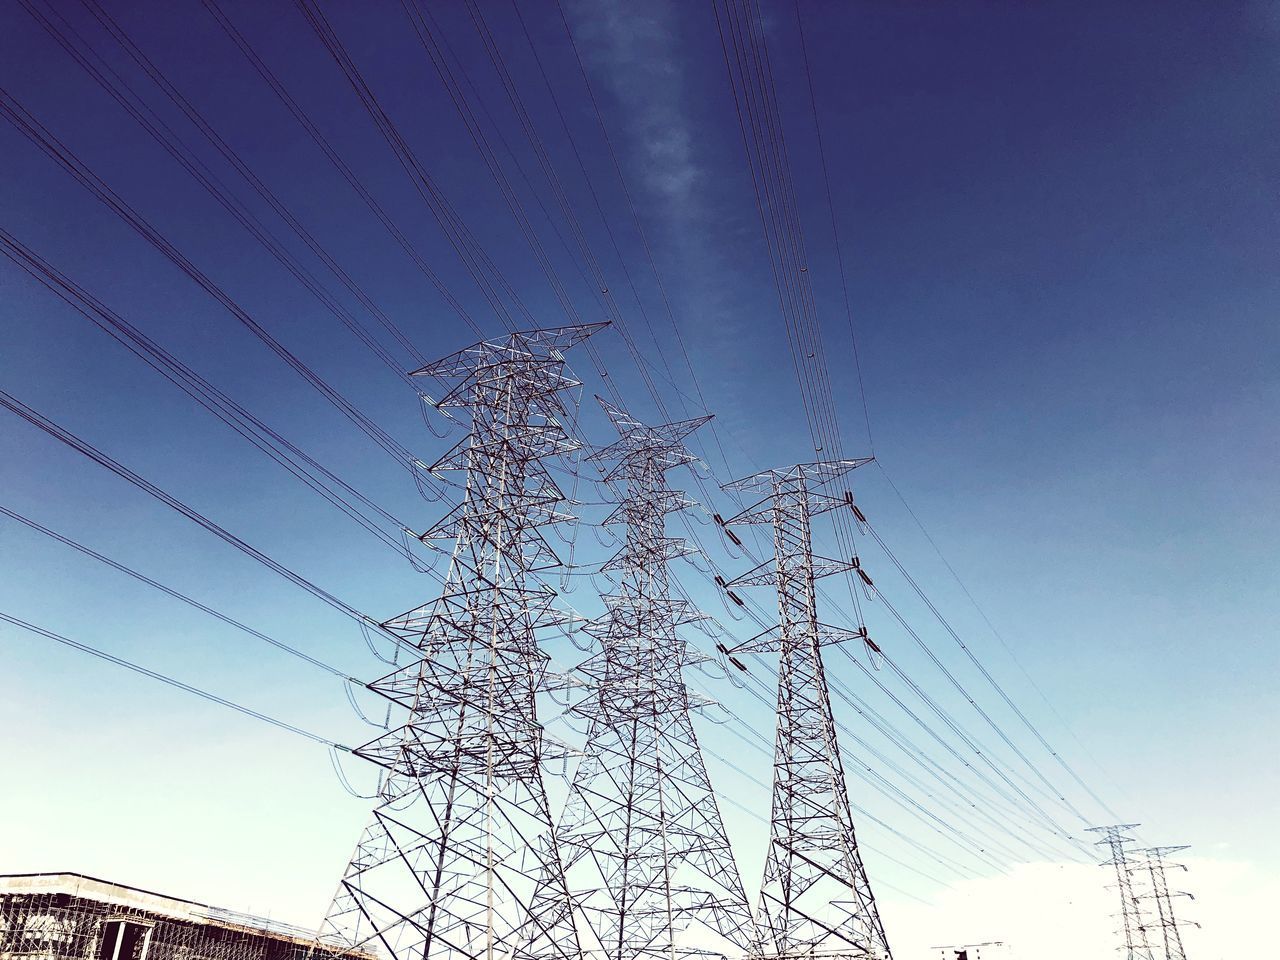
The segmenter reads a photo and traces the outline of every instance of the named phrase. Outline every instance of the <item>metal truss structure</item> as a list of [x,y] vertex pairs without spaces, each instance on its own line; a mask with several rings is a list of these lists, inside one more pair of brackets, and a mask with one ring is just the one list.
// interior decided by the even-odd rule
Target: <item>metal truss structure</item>
[[1170,891],[1166,872],[1170,868],[1186,871],[1185,864],[1167,862],[1166,857],[1189,848],[1185,845],[1148,848],[1143,851],[1146,868],[1150,878],[1151,891],[1148,895],[1155,903],[1165,960],[1187,960],[1179,926],[1190,921],[1178,921],[1174,911],[1172,898],[1182,896],[1194,899],[1191,894],[1183,891]]
[[734,652],[780,653],[771,832],[757,919],[759,941],[754,953],[766,958],[890,958],[890,949],[857,845],[820,648],[829,643],[866,640],[866,632],[822,624],[817,617],[815,578],[854,569],[854,562],[813,556],[811,518],[851,503],[851,498],[824,493],[821,488],[871,460],[867,458],[817,462],[763,472],[725,486],[740,491],[766,489],[769,495],[725,523],[770,523],[774,534],[775,557],[730,582],[729,586],[773,585],[777,591],[780,626],[738,646]]
[[625,545],[601,570],[619,574],[617,590],[603,598],[608,612],[583,629],[601,641],[602,651],[579,667],[592,683],[593,695],[574,709],[589,721],[584,757],[575,774],[558,835],[570,885],[584,924],[583,956],[630,960],[745,951],[752,944],[752,916],[690,718],[692,703],[681,669],[697,661],[676,629],[704,617],[683,600],[671,598],[669,561],[692,551],[684,540],[665,536],[665,515],[693,505],[682,493],[666,486],[665,471],[696,460],[681,441],[710,417],[650,427],[600,399],[621,438],[593,455],[592,460],[617,463],[604,474],[606,483],[626,482],[626,496],[603,522],[626,525]]
[[414,372],[453,385],[438,405],[467,409],[472,420],[469,435],[429,469],[465,473],[463,502],[420,539],[452,539],[455,545],[441,598],[386,622],[384,627],[421,651],[421,659],[367,686],[410,712],[404,725],[354,751],[385,769],[377,807],[347,868],[321,933],[322,943],[408,960],[580,960],[577,936],[543,779],[544,738],[534,704],[547,672],[547,655],[537,647],[536,631],[567,619],[551,607],[556,593],[535,576],[560,564],[538,528],[572,518],[557,506],[565,499],[542,462],[580,447],[563,429],[561,391],[580,385],[564,372],[563,351],[586,338],[603,323],[517,333],[476,344]]
[[1141,824],[1119,824],[1089,829],[1093,832],[1102,833],[1102,838],[1096,845],[1108,847],[1111,856],[1100,865],[1114,867],[1121,904],[1120,919],[1125,941],[1120,949],[1124,951],[1126,960],[1155,960],[1155,954],[1149,940],[1145,917],[1140,898],[1135,891],[1133,880],[1134,863],[1129,860],[1125,845],[1135,841],[1124,834]]

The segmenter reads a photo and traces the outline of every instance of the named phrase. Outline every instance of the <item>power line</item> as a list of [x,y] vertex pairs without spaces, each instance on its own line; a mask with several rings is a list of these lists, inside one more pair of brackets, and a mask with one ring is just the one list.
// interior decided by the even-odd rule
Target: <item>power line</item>
[[[809,273],[803,261],[788,275],[784,264],[788,254],[803,258],[803,238],[790,179],[782,117],[777,113],[776,94],[768,58],[768,44],[759,25],[761,16],[757,0],[743,0],[740,14],[732,0],[725,0],[725,18],[721,20],[719,3],[715,7],[731,83],[754,181],[769,200],[770,218],[760,212],[768,241],[771,226],[790,235],[789,244],[771,242],[770,250],[781,266],[775,270],[775,279],[799,290],[799,296],[784,301],[784,316],[790,325],[796,316],[812,328],[806,341],[814,346],[809,356],[816,364],[815,409],[827,407],[827,415],[817,414],[817,421],[827,421],[826,441],[839,438],[835,409],[825,377],[820,332],[809,286]],[[846,268],[840,240],[802,18],[797,0],[795,14],[840,277],[845,311],[853,349],[869,442],[871,429],[849,297]],[[1051,745],[958,637],[930,601],[920,594],[974,663],[1042,745],[1081,787],[1105,809],[1106,804]],[[787,303],[800,305],[800,314],[788,313]],[[731,46],[736,54],[736,69],[728,54]],[[1019,754],[1002,730],[996,731]],[[985,712],[962,690],[985,718]],[[1038,777],[1047,784],[1043,774],[1033,766]],[[801,376],[802,400],[804,396],[805,378]],[[1083,822],[1089,820],[1072,808]],[[766,149],[765,138],[771,142],[771,149]],[[792,349],[801,341],[799,332]],[[953,576],[960,580],[948,562]],[[776,183],[771,194],[770,181]]]
[[[198,404],[388,546],[411,561],[416,568],[438,578],[433,569],[421,567],[406,541],[410,530],[406,524],[295,445],[132,324],[120,316],[0,226],[0,251],[80,314],[192,398]],[[383,522],[391,522],[395,535],[384,529]]]
[[863,410],[868,442],[868,451],[874,458],[875,450],[860,353],[849,293],[846,266],[838,226],[820,118],[810,65],[808,50],[800,8],[800,0],[793,0],[803,63],[817,142],[817,146],[839,273],[844,308]]
[[[855,758],[845,748],[844,752],[850,763],[853,774],[868,782],[876,791],[885,795],[893,802],[901,806],[910,813],[921,818],[929,828],[952,840],[959,836],[962,840],[961,847],[966,846],[962,831],[957,831],[953,826],[939,819],[921,805],[890,785],[883,777],[877,779],[861,762],[855,762]],[[752,691],[754,696],[768,709],[772,709],[767,698],[762,696],[758,692]],[[846,725],[838,721],[837,725],[844,735],[854,736]],[[749,611],[759,625],[764,626],[764,620],[753,611]],[[930,856],[940,859],[946,859],[936,851],[930,851]],[[863,816],[871,816],[855,804],[855,809]],[[606,487],[612,487],[606,478],[603,482]],[[969,852],[983,853],[975,847]],[[914,753],[909,753],[913,760],[918,760]],[[688,601],[688,595],[682,591],[682,595]],[[734,721],[741,721],[740,717],[735,716]]]
[[482,334],[482,329],[392,217],[376,199],[275,74],[221,9],[215,0],[202,0],[204,6],[279,99],[406,254],[427,278],[463,322],[476,334]]
[[[212,521],[170,494],[4,391],[0,389],[0,405],[77,452],[99,464],[234,547],[360,624],[386,632],[380,623],[285,566]],[[401,639],[387,634],[398,643]]]
[[[921,815],[927,820],[930,815],[918,804],[902,795],[894,795],[891,789],[887,788],[883,781],[878,781],[870,776],[861,763],[851,767],[855,774],[867,781],[878,791],[890,796],[895,802],[903,804],[910,811],[914,803],[914,813]],[[965,742],[978,752],[979,756],[987,765],[992,765],[992,769],[1003,776],[999,768],[994,766],[990,754],[986,752],[969,737]],[[913,689],[921,696],[925,698],[933,710],[941,717],[947,718],[945,711],[927,696],[918,684],[913,684]],[[1064,838],[1067,834],[1065,830],[1047,822],[1055,837]],[[995,787],[988,779],[968,764],[964,762],[964,767],[979,776],[987,785]],[[763,627],[765,623],[763,619],[753,611],[749,611],[751,616],[756,620],[757,624]],[[851,736],[846,725],[838,722],[838,726],[843,734]],[[961,732],[959,726],[951,720],[951,728],[957,732]],[[929,822],[930,829],[938,830],[938,824]],[[906,709],[904,704],[895,698],[897,705]],[[1040,810],[1037,815],[1043,819],[1046,815]],[[923,724],[919,717],[912,715],[917,722]],[[766,699],[760,699],[765,706],[769,706]],[[907,680],[905,673],[900,671],[900,676]],[[933,736],[939,736],[930,729],[926,727]],[[1012,781],[1005,777],[1006,781],[1013,787]],[[1024,802],[1033,803],[1028,796]],[[838,682],[833,678],[832,682],[834,686]],[[1009,794],[1001,794],[1012,799]],[[953,748],[951,752],[958,757]],[[950,746],[940,739],[945,746]],[[911,754],[914,759],[919,759]],[[605,486],[609,485],[606,480]],[[896,744],[900,746],[900,742]]]
[[[758,6],[753,8],[753,0],[743,0],[741,11],[733,7],[733,0],[726,0],[726,13],[720,29],[749,163],[756,189],[756,203],[764,231],[796,375],[812,438],[819,450],[828,447],[827,453],[838,456],[840,449],[839,424],[809,278],[798,207],[792,184],[779,106],[765,42],[760,29]],[[343,502],[353,509],[357,522],[362,515],[375,529],[385,520],[401,526],[401,533],[408,529],[372,502],[323,468],[160,348],[115,316],[61,275],[51,265],[39,260],[6,233],[0,232],[0,241],[4,241],[4,252],[92,321],[142,358],[325,497],[336,496],[339,507]],[[513,314],[526,315],[529,312],[509,282],[436,186],[390,121],[313,0],[297,0],[303,12],[346,75],[483,293],[499,306],[494,308],[508,328]],[[290,361],[288,352],[271,345],[279,343],[258,332],[259,328],[175,248],[129,208],[24,110],[0,90],[0,110],[40,148],[50,155],[146,239],[240,319],[261,339],[395,458],[408,466],[418,481],[422,463],[317,377]],[[412,21],[474,139],[548,281],[567,314],[575,317],[577,309],[503,167],[503,162],[489,142],[477,112],[476,91],[465,74],[455,76],[449,63],[452,53],[430,10],[419,0],[405,0]],[[468,2],[468,9],[554,194],[563,218],[580,253],[576,259],[536,189],[498,128],[497,135],[587,284],[594,284],[604,292],[595,297],[620,319],[621,311],[610,294],[603,269],[592,252],[583,226],[574,210],[539,132],[528,115],[518,93],[518,85],[508,72],[479,5]],[[142,478],[7,394],[0,393],[0,403],[39,428],[119,475],[362,624],[372,624],[374,621],[259,552]],[[897,663],[885,656],[896,676],[919,696],[922,700],[943,721],[943,726],[978,755],[1017,795],[1016,798],[982,774],[981,780],[1020,812],[1030,811],[1056,839],[1071,840],[1047,811],[1004,773],[1006,768],[1022,781],[1027,782],[1021,771],[991,754],[952,718],[918,681],[909,677]],[[1096,802],[1102,801],[1058,753],[978,659],[874,530],[869,531],[920,598],[1008,706],[1038,741]],[[970,831],[936,814],[864,760],[857,765],[850,764],[852,771],[864,766],[866,779],[878,790],[910,810],[913,805],[933,829],[947,836],[971,854],[976,847],[981,862],[989,856],[975,824],[962,816]],[[960,683],[923,640],[882,595],[885,608],[915,640],[956,689],[976,710],[1033,775],[1052,792],[1052,797],[1083,818],[1068,798],[1049,781],[1040,768]],[[93,0],[85,0],[91,11],[133,58],[217,147],[222,142],[198,113],[150,64],[124,33]],[[225,144],[218,148],[341,281],[377,317],[377,307],[349,279],[341,265],[308,240],[305,230],[286,209],[273,202],[274,195],[236,157]],[[300,653],[132,570],[0,507],[0,511],[169,594],[292,653]],[[807,51],[803,54],[851,339],[854,338],[851,304]],[[644,321],[658,351],[658,360],[666,371],[665,378],[683,404],[685,397],[675,381],[660,341],[653,329],[611,227],[590,180],[587,183]],[[658,386],[649,375],[652,370],[662,375],[652,360],[642,354],[635,340],[619,325],[620,334],[658,408],[666,408]],[[944,806],[928,787],[860,738],[856,741],[881,767],[895,773],[902,781],[923,794],[928,804]],[[911,754],[911,744],[889,727],[887,731],[859,707],[859,700],[847,695],[847,688],[832,680],[832,691],[898,748]],[[163,144],[177,144],[169,149],[178,150],[193,164],[192,171],[204,168],[160,121],[159,126],[148,126],[145,117],[138,121]],[[211,0],[204,1],[265,79],[272,76],[247,46]],[[857,557],[851,523],[842,513],[837,520],[836,539],[841,543],[841,554]],[[686,350],[665,289],[662,286],[647,239],[641,235],[650,264],[661,289],[664,304],[682,350]],[[228,209],[244,209],[214,178],[201,180]],[[915,757],[926,770],[949,788],[958,791],[960,780],[952,777],[949,783],[938,764],[923,756]],[[857,366],[869,443],[872,435],[856,340],[853,339],[855,365]],[[555,95],[519,9],[515,10],[554,101]],[[585,178],[588,172],[557,101],[556,108]],[[612,380],[591,345],[587,346],[608,391],[614,391]],[[858,592],[854,589],[852,575],[847,576],[857,623],[864,626]],[[136,119],[141,115],[129,104],[137,97],[125,86],[117,98]],[[318,131],[305,115],[289,107],[324,150],[324,141],[318,138]],[[377,215],[380,210],[352,173],[348,179]],[[273,252],[279,246],[268,231],[253,234]],[[918,723],[930,730],[931,735],[946,747],[950,744],[914,713],[907,711]],[[607,143],[608,133],[593,93],[587,88]],[[288,105],[293,102],[277,82],[267,81]],[[300,281],[310,274],[294,260],[295,267],[289,268]],[[751,677],[748,691],[758,698],[758,678]],[[611,142],[607,144],[620,178],[623,175]],[[330,150],[325,151],[340,169],[351,172]],[[310,735],[272,720],[272,718],[250,714],[296,732]],[[573,48],[585,81],[587,76],[575,43]],[[758,731],[741,718],[733,718],[748,730],[758,735]],[[397,233],[389,218],[379,217],[394,235]],[[742,605],[746,615],[760,620],[755,610]],[[631,195],[627,192],[628,203],[640,229]],[[803,25],[796,9],[797,24],[804,44]],[[84,61],[74,52],[74,45],[64,47],[84,65]],[[687,350],[684,352],[690,375],[694,376]],[[40,19],[30,0],[21,0]],[[566,411],[564,416],[576,422],[576,413]],[[494,127],[482,102],[477,105]],[[7,617],[6,621],[25,627],[31,626]],[[964,768],[976,772],[967,760],[961,760]],[[696,531],[690,526],[691,536],[701,546]],[[127,662],[120,664],[153,675]],[[579,466],[570,472],[577,483]],[[713,571],[719,570],[708,556],[707,561]],[[844,733],[846,727],[837,721],[835,724]],[[1013,855],[1006,847],[1000,856]],[[311,291],[325,303],[323,294]],[[391,368],[390,354],[383,358]],[[746,555],[751,556],[751,550],[741,546]],[[406,544],[403,552],[413,558]],[[725,525],[718,524],[723,538]],[[722,22],[718,3],[717,21]],[[946,565],[959,582],[954,569]],[[840,754],[848,758],[847,747]],[[49,20],[40,21],[49,29]],[[376,516],[363,513],[364,507]],[[960,761],[959,752],[950,751]],[[444,294],[443,282],[437,285]],[[101,651],[86,651],[102,656]],[[897,705],[906,707],[894,696]],[[236,706],[218,699],[223,705]],[[285,257],[277,257],[288,266]],[[586,567],[575,570],[582,574]],[[696,390],[697,378],[692,379]]]
[[[906,675],[904,670],[890,657],[881,651],[880,656],[891,665],[894,671],[935,714],[1002,779],[1031,806],[1038,816],[1051,826],[1056,836],[1069,839],[1077,846],[1084,846],[1079,839],[1070,837],[1070,832],[1059,825],[1001,770],[996,766],[991,753],[980,745],[972,735],[965,732],[920,685]],[[903,629],[907,631],[964,697],[997,733],[1019,756],[1046,786],[1050,786],[1042,771],[1026,757],[1024,752],[1014,745],[1008,735],[958,682],[898,611],[880,594],[883,604]],[[1045,795],[1071,808],[1059,790]],[[865,627],[860,611],[856,622]],[[1040,787],[1030,783],[1031,788],[1043,793]],[[847,618],[847,613],[836,606],[837,611]],[[1009,771],[1023,778],[1010,766]],[[894,697],[900,708],[905,706]],[[843,511],[837,511],[837,518],[843,515]],[[854,558],[856,567],[857,555],[855,551]],[[840,528],[837,521],[837,533]]]
[[286,347],[196,266],[172,243],[115,192],[13,97],[6,91],[0,88],[0,113],[33,143],[154,247],[229,312],[256,337],[330,402],[381,448],[410,471],[416,470],[417,459],[404,447]]
[[199,601],[87,546],[80,542],[57,532],[1,504],[0,513],[17,522],[196,609],[338,678],[363,688],[363,682],[351,676],[344,671],[297,648],[267,635],[222,612]]
[[[1016,805],[1023,804],[1043,826],[1048,828],[1057,839],[1069,838],[1069,831],[1056,824],[1023,793],[1024,800],[1020,800],[997,785],[983,772],[963,759],[955,749],[900,699],[887,690],[881,681],[850,654],[846,646],[838,645],[839,649],[883,692],[915,722],[950,753],[963,767],[1000,796]],[[976,753],[980,760],[1018,794],[1019,788],[997,764],[997,759],[960,726],[958,722],[897,664],[881,650],[880,657],[891,664],[895,673],[962,742]],[[762,629],[768,628],[768,621],[755,608],[755,603],[747,599],[739,608]],[[832,686],[838,691],[848,694],[838,677],[833,674],[830,679]],[[847,731],[847,727],[836,721],[841,732]],[[727,610],[736,609],[729,607],[722,593],[722,600]],[[847,613],[836,606],[837,612],[847,618]],[[901,738],[891,741],[901,748]],[[718,589],[724,590],[723,584],[717,580]],[[918,762],[919,757],[909,752]],[[771,673],[773,668],[765,666]]]
[[[1062,726],[1096,767],[1106,775],[1106,771],[1092,755],[1026,668],[961,578],[958,572],[942,552],[939,546],[886,470],[882,462],[877,459],[877,465],[888,484],[934,552],[1016,666]],[[1090,794],[1101,807],[1118,820],[1118,815],[1091,789],[1086,786]]]
[[72,639],[0,611],[0,620],[32,633],[181,690],[322,745],[348,753],[352,752],[350,748],[304,729],[154,670],[87,644]]
[[[1106,804],[1049,742],[1038,728],[1015,702],[961,638],[953,627],[889,548],[877,531],[867,522],[866,528],[918,596],[965,654],[968,659],[1011,710],[1044,748],[1073,779],[1104,809],[1108,809]],[[1074,812],[1084,821],[1083,815],[1073,808]]]

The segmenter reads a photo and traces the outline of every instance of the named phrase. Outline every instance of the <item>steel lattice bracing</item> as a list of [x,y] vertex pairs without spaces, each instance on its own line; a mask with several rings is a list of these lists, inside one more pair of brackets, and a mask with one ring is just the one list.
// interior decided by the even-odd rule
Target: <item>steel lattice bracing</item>
[[694,459],[680,441],[709,417],[654,427],[644,426],[617,408],[601,401],[621,437],[593,459],[615,463],[605,480],[626,482],[626,497],[604,522],[626,525],[626,544],[602,569],[619,574],[618,589],[604,598],[609,611],[585,629],[601,641],[602,651],[579,668],[592,680],[594,694],[575,710],[589,720],[585,754],[574,778],[558,837],[570,884],[584,923],[584,954],[616,960],[746,950],[751,944],[751,914],[694,731],[682,668],[694,660],[676,629],[701,617],[684,601],[671,599],[668,562],[690,551],[683,540],[665,536],[665,515],[692,505],[681,493],[665,486],[664,472]]
[[389,621],[384,627],[420,649],[422,658],[368,686],[409,711],[407,723],[355,751],[386,768],[377,808],[344,875],[322,932],[324,941],[407,960],[496,960],[579,960],[578,944],[542,776],[543,732],[536,719],[535,698],[546,670],[547,656],[537,647],[536,630],[561,622],[551,605],[555,593],[533,574],[559,565],[539,527],[569,518],[557,508],[564,498],[541,461],[577,448],[559,423],[564,412],[557,392],[577,384],[565,375],[562,351],[595,332],[595,325],[518,333],[475,345],[415,372],[453,384],[440,405],[467,408],[471,417],[470,435],[431,468],[465,473],[464,502],[421,539],[453,539],[455,547],[441,598]]
[[1126,832],[1135,828],[1140,824],[1119,824],[1091,829],[1104,835],[1097,845],[1107,847],[1111,857],[1102,862],[1101,866],[1112,866],[1115,870],[1117,890],[1121,901],[1121,910],[1118,914],[1125,943],[1120,948],[1124,953],[1126,960],[1155,960],[1155,952],[1150,944],[1145,914],[1141,906],[1141,901],[1134,888],[1133,877],[1134,864],[1128,859],[1125,845],[1134,841],[1131,837],[1125,836]]
[[823,486],[870,460],[844,460],[805,464],[761,473],[729,485],[730,490],[768,489],[768,497],[726,522],[771,523],[774,532],[775,558],[734,580],[729,586],[774,585],[778,596],[779,628],[737,647],[742,652],[779,652],[780,659],[771,831],[757,920],[760,939],[755,952],[764,957],[889,958],[890,950],[857,844],[820,650],[824,644],[865,638],[865,631],[828,626],[817,619],[815,578],[851,569],[852,563],[813,556],[810,518],[849,502],[822,492]]
[[1147,896],[1155,902],[1159,941],[1163,947],[1165,960],[1186,960],[1186,953],[1183,945],[1180,928],[1182,922],[1177,919],[1173,904],[1173,897],[1184,896],[1191,898],[1191,894],[1181,891],[1169,891],[1167,869],[1186,870],[1184,864],[1170,863],[1166,858],[1171,854],[1188,849],[1186,845],[1149,848],[1142,852],[1145,856],[1145,866],[1149,877],[1151,890]]

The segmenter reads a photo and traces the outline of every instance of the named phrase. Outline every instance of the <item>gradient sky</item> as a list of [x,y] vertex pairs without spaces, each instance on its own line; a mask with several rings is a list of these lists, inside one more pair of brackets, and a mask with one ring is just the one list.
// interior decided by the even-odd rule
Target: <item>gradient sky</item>
[[[1197,957],[1234,957],[1261,936],[1256,909],[1280,889],[1275,746],[1280,605],[1278,230],[1280,10],[1274,3],[802,3],[880,469],[855,474],[859,503],[966,641],[1083,779],[1150,843],[1192,843]],[[322,748],[7,626],[0,627],[0,871],[76,870],[314,925],[370,808],[343,791]],[[709,3],[575,1],[566,7],[729,463],[712,458],[716,481],[811,456]],[[7,261],[0,262],[0,386],[362,611],[385,618],[432,598],[432,585]],[[422,530],[447,509],[421,500],[410,478],[193,284],[16,131],[0,122],[0,224],[285,435]],[[429,463],[452,444],[425,431],[412,396],[54,43],[15,0],[0,5],[0,84],[310,366]],[[429,357],[474,340],[197,2],[104,2],[146,54]],[[0,609],[352,745],[371,737],[334,680],[0,517]],[[363,678],[383,670],[349,621],[9,413],[0,416],[0,502]],[[893,941],[916,948],[963,939],[1010,939],[1030,956],[1108,943],[1103,871],[1051,860],[961,878],[874,824],[859,824]],[[397,3],[325,5],[380,101],[530,308],[550,326],[566,322]],[[501,329],[334,65],[292,4],[226,2],[233,20],[488,333]],[[769,37],[847,454],[868,453],[791,5],[765,2]],[[553,7],[537,0],[523,12],[662,347],[621,293],[623,320],[655,368],[668,361],[684,395],[695,395]],[[553,202],[463,8],[438,4],[447,39],[538,192],[507,166],[584,319],[604,316],[537,204]],[[484,9],[612,284],[621,273],[509,4],[494,0]],[[321,267],[77,3],[53,6],[313,271]],[[1110,819],[1018,725],[870,545],[866,560],[930,645],[1094,823]],[[871,629],[972,730],[982,723],[871,602]],[[619,336],[610,330],[596,338],[611,379],[642,419],[659,416]],[[894,827],[940,850],[955,850],[854,777],[856,798]],[[726,808],[749,890],[757,884],[764,840],[756,820]],[[588,441],[609,438],[590,396],[604,388],[584,354],[576,355]],[[891,477],[1003,638],[993,635],[885,480]],[[721,680],[692,680],[768,732],[772,718]],[[768,794],[712,758],[715,781],[764,815]],[[681,578],[713,614],[724,612],[704,577],[687,567]],[[699,728],[708,747],[725,754],[741,744],[711,723]],[[831,668],[859,694],[876,695],[847,663]],[[597,612],[588,578],[565,600]],[[352,783],[369,791],[374,772],[347,761]],[[749,562],[719,553],[714,562],[736,574]],[[585,553],[606,555],[582,527]]]

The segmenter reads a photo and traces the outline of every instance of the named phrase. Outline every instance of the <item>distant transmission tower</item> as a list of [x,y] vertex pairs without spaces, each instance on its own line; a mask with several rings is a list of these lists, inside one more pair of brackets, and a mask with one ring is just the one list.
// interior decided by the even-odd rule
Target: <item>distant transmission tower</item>
[[341,881],[320,936],[330,945],[407,960],[581,960],[542,776],[543,736],[534,707],[548,658],[537,646],[535,631],[562,621],[551,605],[555,593],[531,575],[560,563],[537,528],[570,518],[556,508],[564,498],[541,461],[579,447],[562,429],[559,391],[578,384],[565,375],[563,351],[603,326],[596,324],[516,333],[474,345],[414,372],[455,383],[439,404],[470,410],[470,434],[430,469],[464,471],[465,493],[462,503],[421,539],[454,539],[455,547],[441,598],[389,621],[385,627],[420,649],[422,658],[368,686],[410,712],[406,723],[355,752],[386,768],[377,806]]
[[595,461],[616,462],[604,479],[626,482],[626,497],[603,522],[626,525],[626,544],[601,570],[619,573],[617,591],[603,598],[609,611],[584,629],[601,640],[602,651],[579,668],[595,682],[593,696],[574,710],[589,719],[585,755],[575,775],[558,835],[571,888],[596,943],[583,954],[618,960],[716,954],[729,945],[745,951],[752,942],[752,916],[690,718],[691,703],[681,670],[695,660],[676,628],[703,617],[685,601],[671,598],[668,561],[691,552],[685,541],[664,535],[664,516],[693,505],[683,494],[666,486],[664,472],[696,460],[681,441],[710,416],[649,428],[604,400],[600,401],[621,438],[592,456]]
[[1167,862],[1166,858],[1171,854],[1188,849],[1186,845],[1149,848],[1143,851],[1146,858],[1145,865],[1150,878],[1151,892],[1148,896],[1155,902],[1165,960],[1187,960],[1179,928],[1185,921],[1177,920],[1173,906],[1173,897],[1183,896],[1194,899],[1190,893],[1179,891],[1169,892],[1166,871],[1170,868],[1184,870],[1188,869],[1183,864]]
[[890,958],[890,950],[856,841],[822,659],[822,645],[865,638],[865,631],[828,626],[817,619],[815,578],[852,569],[852,562],[815,557],[812,552],[811,517],[849,504],[851,499],[821,492],[821,487],[870,462],[870,458],[809,463],[760,473],[727,485],[728,490],[769,490],[768,497],[725,522],[772,523],[775,557],[731,582],[729,586],[774,585],[777,591],[780,627],[737,647],[738,652],[780,652],[771,834],[757,919],[759,942],[755,951],[762,957]]
[[1149,941],[1144,914],[1133,884],[1134,863],[1128,859],[1125,845],[1135,841],[1125,834],[1140,824],[1118,824],[1109,826],[1090,828],[1092,832],[1102,833],[1102,838],[1097,845],[1107,847],[1111,856],[1100,865],[1114,867],[1121,904],[1120,918],[1125,942],[1121,948],[1125,953],[1125,960],[1155,960],[1155,955]]

